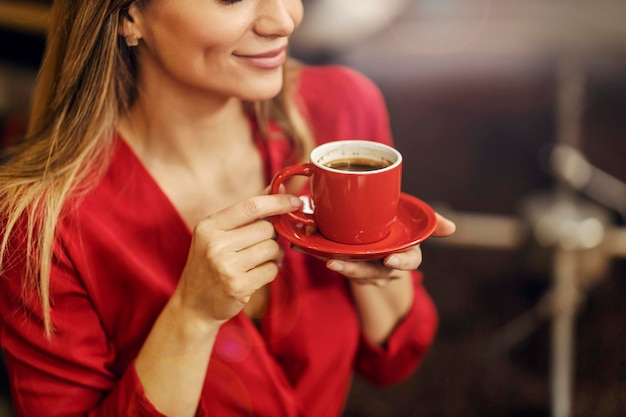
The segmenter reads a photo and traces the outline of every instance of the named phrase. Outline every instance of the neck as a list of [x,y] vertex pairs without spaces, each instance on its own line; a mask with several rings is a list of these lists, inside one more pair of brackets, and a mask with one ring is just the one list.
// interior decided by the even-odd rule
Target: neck
[[129,113],[119,124],[120,131],[130,145],[143,159],[186,164],[194,160],[203,159],[229,149],[234,143],[249,140],[250,130],[241,99],[209,92],[192,84],[187,84],[162,72],[159,66],[153,65],[144,67],[139,78],[138,96]]
[[160,100],[140,99],[133,107],[129,115],[120,122],[119,130],[132,148],[144,161],[157,160],[190,165],[195,160],[201,160],[227,152],[232,145],[243,140],[249,140],[249,126],[241,101],[237,99],[227,99],[220,106],[194,103],[176,103],[169,100]]

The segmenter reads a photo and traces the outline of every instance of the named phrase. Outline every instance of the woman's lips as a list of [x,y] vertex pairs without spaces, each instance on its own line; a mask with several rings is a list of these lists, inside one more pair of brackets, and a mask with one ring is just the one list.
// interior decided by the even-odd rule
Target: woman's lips
[[264,69],[274,69],[283,65],[287,57],[286,46],[285,46],[269,51],[257,54],[234,54],[236,57],[248,64],[257,68]]

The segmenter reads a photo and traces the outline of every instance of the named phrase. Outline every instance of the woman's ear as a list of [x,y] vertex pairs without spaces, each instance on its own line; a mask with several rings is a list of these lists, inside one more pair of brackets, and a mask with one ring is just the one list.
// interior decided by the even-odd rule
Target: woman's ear
[[140,26],[140,11],[136,4],[133,2],[128,9],[124,11],[122,17],[122,23],[120,29],[121,33],[120,34],[125,40],[127,46],[132,47],[139,45],[139,39],[142,38]]

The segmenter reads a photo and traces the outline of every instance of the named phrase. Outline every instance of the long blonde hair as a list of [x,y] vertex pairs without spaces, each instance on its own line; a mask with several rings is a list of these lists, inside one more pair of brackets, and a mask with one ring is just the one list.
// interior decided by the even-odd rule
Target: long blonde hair
[[[11,236],[18,233],[25,241],[26,252],[20,255],[25,259],[24,288],[32,288],[38,296],[41,304],[45,331],[49,336],[53,329],[49,285],[56,225],[66,206],[69,198],[90,188],[101,173],[107,168],[115,124],[119,116],[128,110],[135,98],[137,69],[133,54],[119,34],[123,17],[134,0],[54,0],[52,8],[46,50],[38,78],[27,135],[5,152],[0,160],[0,221],[5,231],[0,242],[0,277],[7,266],[8,258],[16,255],[10,252]],[[294,155],[304,156],[312,142],[307,124],[291,99],[290,82],[286,82],[281,94],[274,99],[248,105],[256,114],[262,131],[271,119],[280,124],[294,144]],[[289,61],[285,70],[286,77],[293,73],[294,61]]]

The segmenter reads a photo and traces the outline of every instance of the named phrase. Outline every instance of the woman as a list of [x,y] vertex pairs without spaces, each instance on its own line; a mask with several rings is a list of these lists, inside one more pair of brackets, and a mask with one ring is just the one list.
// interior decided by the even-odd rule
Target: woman
[[[321,141],[351,138],[391,141],[381,95],[367,79],[344,68],[307,68],[287,59],[288,39],[303,17],[301,0],[102,0],[56,0],[47,49],[40,75],[27,138],[8,151],[2,158],[0,203],[4,227],[0,297],[1,339],[11,379],[14,405],[18,416],[205,416],[209,415],[332,416],[341,413],[354,369],[378,384],[394,383],[412,373],[433,339],[437,316],[415,270],[422,260],[418,246],[386,258],[383,263],[319,260],[288,249],[276,236],[269,217],[299,209],[301,184],[291,184],[287,194],[267,195],[267,183],[277,169],[305,157],[307,150]],[[455,225],[441,218],[436,235],[451,234]]]

